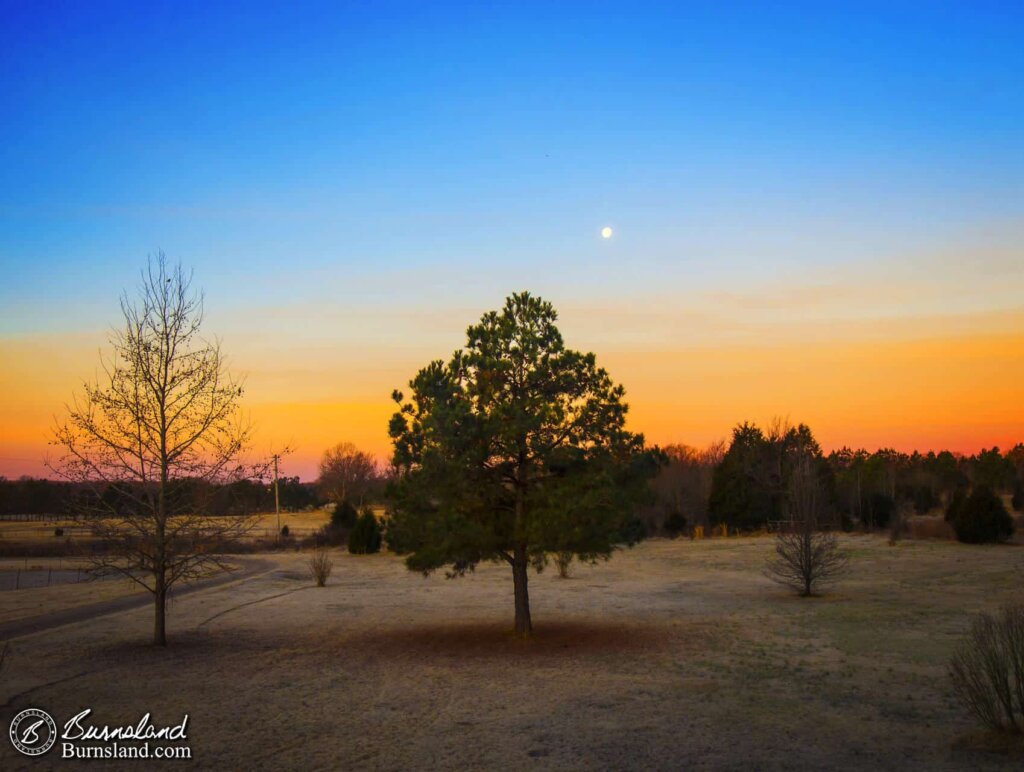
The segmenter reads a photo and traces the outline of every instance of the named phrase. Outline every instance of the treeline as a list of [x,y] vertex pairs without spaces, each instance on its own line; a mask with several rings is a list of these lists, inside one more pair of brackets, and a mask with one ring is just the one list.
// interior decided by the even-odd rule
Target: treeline
[[[896,516],[945,512],[980,488],[1011,499],[1011,507],[1024,512],[1024,442],[1003,453],[998,447],[970,456],[947,451],[909,454],[887,448],[873,452],[843,448],[824,455],[809,426],[776,421],[763,428],[746,422],[735,427],[730,441],[699,449],[684,445],[665,446],[666,462],[652,484],[652,504],[641,513],[647,533],[679,534],[697,526],[725,526],[731,531],[761,531],[784,519],[791,480],[798,463],[809,458],[825,498],[824,507],[839,528],[887,528]],[[346,504],[345,512],[371,502],[384,502],[388,473],[369,455],[344,442],[324,454],[317,482],[301,482],[297,476],[279,479],[280,506],[285,511],[296,511],[328,504]],[[72,516],[94,491],[72,483],[34,478],[0,479],[0,516],[23,515]],[[196,511],[220,516],[272,511],[274,507],[273,483],[245,480],[220,486],[191,480],[175,481],[174,495],[190,502]],[[104,503],[113,513],[131,506],[132,491],[113,483],[100,492]]]
[[[0,477],[0,516],[37,515],[72,517],[81,512],[83,503],[91,507],[98,506],[114,514],[129,511],[138,496],[140,486],[129,483],[112,483],[98,488],[69,482],[30,478],[11,480]],[[219,485],[196,480],[185,479],[173,481],[170,493],[180,508],[215,516],[241,515],[275,510],[273,483],[245,480]],[[281,477],[278,482],[280,506],[283,511],[297,511],[322,505],[325,499],[316,483],[306,483],[295,477]]]
[[890,448],[872,452],[844,448],[824,455],[809,426],[776,421],[764,428],[748,422],[735,426],[729,445],[719,444],[703,450],[677,445],[664,448],[668,461],[654,483],[655,503],[644,516],[649,530],[674,535],[694,526],[724,526],[737,531],[761,530],[785,519],[791,480],[798,463],[809,462],[822,490],[824,510],[830,513],[836,527],[869,529],[889,527],[894,517],[943,511],[976,489],[990,491],[998,496],[1010,495],[1013,508],[1024,512],[1024,443],[1004,452],[995,447],[970,456],[949,452],[903,453]]
[[[345,506],[345,512],[383,501],[390,471],[379,464],[374,457],[351,444],[343,442],[325,451],[321,460],[318,480],[304,483],[297,477],[281,477],[278,482],[280,504],[282,511],[296,511],[328,505]],[[100,486],[26,477],[13,480],[0,477],[0,516],[41,515],[70,517],[96,507],[115,513],[129,511],[141,490],[137,483],[119,482]],[[240,515],[275,510],[273,481],[245,479],[227,484],[214,484],[204,481],[186,478],[172,481],[167,494],[175,500],[174,511],[190,511],[217,516]]]

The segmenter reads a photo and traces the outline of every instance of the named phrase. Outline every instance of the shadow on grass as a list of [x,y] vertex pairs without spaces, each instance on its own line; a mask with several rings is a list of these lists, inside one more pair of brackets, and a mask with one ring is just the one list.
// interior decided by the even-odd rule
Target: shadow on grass
[[951,745],[954,752],[969,754],[979,752],[1007,757],[1018,762],[1024,762],[1024,734],[1019,734],[979,730],[975,732],[958,737]]
[[536,625],[530,637],[518,637],[507,623],[414,624],[357,632],[346,640],[348,646],[387,657],[421,656],[444,657],[558,657],[638,651],[659,647],[669,641],[669,631],[662,627],[647,625],[630,625],[612,622],[573,620],[550,620]]

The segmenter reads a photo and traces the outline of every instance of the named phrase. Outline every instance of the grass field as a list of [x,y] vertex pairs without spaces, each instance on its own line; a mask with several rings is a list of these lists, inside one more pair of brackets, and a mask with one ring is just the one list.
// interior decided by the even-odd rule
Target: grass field
[[0,624],[63,610],[98,601],[107,600],[145,591],[138,584],[128,579],[113,578],[105,580],[87,583],[69,583],[46,587],[0,592]]
[[[0,556],[3,555],[4,542],[13,543],[46,544],[68,540],[79,541],[88,541],[93,538],[88,525],[61,518],[40,520],[0,520]],[[311,535],[330,521],[330,513],[324,509],[298,512],[282,512],[280,516],[281,527],[287,525],[291,536],[300,539]],[[278,517],[274,512],[255,514],[247,539],[274,539],[278,531],[277,525]],[[56,536],[54,530],[59,527],[63,530],[62,536]]]
[[[66,716],[90,706],[111,723],[134,721],[147,711],[169,723],[188,711],[194,760],[206,768],[381,768],[753,768],[966,769],[1014,767],[1022,758],[977,748],[975,726],[954,700],[944,668],[972,613],[1021,596],[1024,550],[1016,546],[974,547],[944,542],[905,542],[891,548],[881,536],[851,536],[842,541],[853,556],[849,578],[826,597],[800,600],[760,575],[771,539],[652,540],[594,567],[576,565],[566,581],[550,570],[530,580],[536,636],[525,643],[510,636],[512,583],[505,567],[487,564],[466,579],[422,578],[389,554],[356,557],[338,552],[327,588],[311,587],[302,553],[273,554],[274,569],[249,581],[203,591],[173,602],[170,619],[171,647],[164,651],[148,646],[149,610],[130,611],[14,641],[0,690],[0,721],[30,704]],[[5,745],[0,760],[3,768],[36,768]]]

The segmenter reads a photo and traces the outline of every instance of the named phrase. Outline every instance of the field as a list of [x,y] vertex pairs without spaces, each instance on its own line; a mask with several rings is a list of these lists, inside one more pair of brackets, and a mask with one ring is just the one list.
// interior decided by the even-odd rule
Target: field
[[[327,588],[311,587],[301,552],[271,554],[269,568],[252,577],[182,597],[171,605],[169,650],[149,646],[150,609],[135,609],[14,640],[0,687],[0,722],[31,705],[65,717],[91,706],[108,724],[134,722],[146,711],[168,724],[190,713],[189,738],[196,763],[205,768],[645,768],[719,768],[993,769],[1020,765],[1021,756],[984,747],[976,728],[953,699],[945,665],[972,613],[1021,596],[1024,551],[1017,546],[973,547],[938,541],[889,544],[880,536],[849,536],[842,540],[853,556],[849,578],[824,598],[800,599],[767,581],[759,572],[771,539],[652,540],[594,567],[575,565],[568,580],[549,570],[530,579],[536,638],[526,642],[511,638],[511,580],[505,567],[488,564],[462,580],[412,574],[391,554],[355,557],[338,552]],[[4,743],[2,768],[40,768]],[[0,593],[0,606],[46,589]]]
[[[0,520],[0,555],[3,542],[12,542],[38,544],[52,543],[69,537],[73,540],[88,540],[92,538],[88,526],[71,520],[57,518],[34,520]],[[282,512],[280,516],[281,527],[287,525],[292,536],[299,538],[311,535],[329,521],[330,513],[321,509],[301,512]],[[277,531],[277,515],[272,512],[255,515],[252,525],[252,529],[247,536],[252,539],[273,539]],[[64,530],[62,537],[54,536],[57,526]]]

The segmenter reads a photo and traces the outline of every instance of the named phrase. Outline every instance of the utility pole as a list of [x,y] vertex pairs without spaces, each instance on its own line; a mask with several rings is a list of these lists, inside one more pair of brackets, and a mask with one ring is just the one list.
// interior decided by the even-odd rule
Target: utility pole
[[279,541],[281,534],[281,527],[279,501],[278,476],[278,462],[280,458],[278,454],[273,454],[274,470],[274,483],[275,505],[275,510],[277,522],[277,538]]

